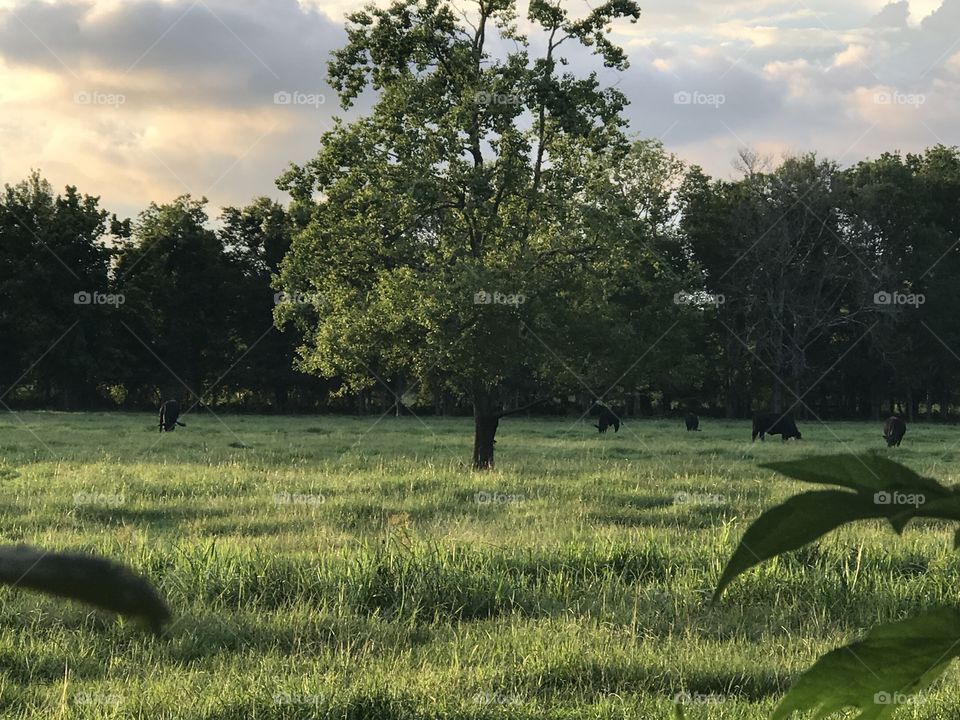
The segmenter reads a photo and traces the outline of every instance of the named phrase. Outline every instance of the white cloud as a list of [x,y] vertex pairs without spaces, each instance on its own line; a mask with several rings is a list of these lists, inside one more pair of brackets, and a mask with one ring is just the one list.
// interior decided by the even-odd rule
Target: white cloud
[[[174,0],[0,0],[0,181],[14,182],[39,167],[58,185],[77,184],[83,191],[102,195],[106,206],[129,214],[187,191],[209,195],[214,205],[244,203],[256,194],[278,195],[273,181],[290,161],[308,161],[338,107],[324,80],[330,51],[344,43],[343,16],[361,4],[342,0]],[[601,81],[618,86],[633,102],[626,111],[634,133],[664,137],[667,147],[718,175],[731,175],[730,161],[740,146],[750,145],[773,155],[814,150],[850,161],[891,149],[918,150],[936,142],[959,143],[960,111],[960,0],[914,0],[908,2],[808,0],[799,5],[781,0],[649,0],[638,23],[620,25],[610,38],[627,46],[632,67],[623,75],[602,69]],[[326,103],[318,108],[275,106],[274,93],[285,90],[325,95]],[[85,92],[124,98],[122,104],[76,104],[75,95]],[[583,71],[597,67],[586,51],[571,54],[571,70]],[[705,102],[677,103],[678,92]],[[890,104],[876,97],[889,92]]]

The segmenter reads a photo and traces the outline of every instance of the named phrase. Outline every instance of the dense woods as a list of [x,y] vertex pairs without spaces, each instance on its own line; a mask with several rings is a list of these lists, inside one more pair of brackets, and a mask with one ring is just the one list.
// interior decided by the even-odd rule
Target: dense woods
[[[497,336],[477,340],[503,370],[509,404],[516,408],[540,399],[537,412],[581,412],[599,397],[629,416],[677,412],[691,405],[727,417],[745,417],[752,408],[791,407],[823,417],[876,417],[899,408],[908,416],[943,417],[959,375],[960,321],[954,289],[960,285],[960,151],[940,145],[918,155],[888,154],[844,169],[815,156],[791,157],[774,169],[751,168],[738,180],[712,180],[695,167],[685,168],[653,141],[636,141],[614,166],[592,168],[600,183],[596,203],[617,201],[616,216],[590,218],[599,224],[581,246],[543,251],[558,268],[531,272],[518,283],[492,275],[424,291],[414,277],[400,278],[369,238],[313,246],[316,210],[305,197],[285,208],[263,197],[242,208],[226,208],[212,222],[205,201],[183,197],[121,222],[74,186],[57,193],[38,174],[6,188],[0,201],[0,389],[5,405],[59,408],[154,407],[161,396],[252,409],[396,412],[395,397],[416,414],[470,413],[472,398],[445,375],[442,354],[425,342],[404,314],[441,291],[448,297],[436,320],[459,312],[461,324],[484,312],[497,313]],[[361,275],[343,278],[342,298],[304,286],[284,291],[279,276],[284,258],[296,236],[318,269],[337,267],[333,254],[363,266],[384,293],[378,305],[363,306],[349,288]],[[358,371],[349,375],[305,346],[301,323],[278,320],[337,318],[325,303],[369,313],[369,322],[339,327],[354,334]],[[406,345],[391,348],[381,335],[402,331],[408,321]],[[502,292],[497,302],[476,305],[475,292]],[[549,304],[550,333],[537,323]],[[478,347],[459,346],[453,353],[477,353]]]

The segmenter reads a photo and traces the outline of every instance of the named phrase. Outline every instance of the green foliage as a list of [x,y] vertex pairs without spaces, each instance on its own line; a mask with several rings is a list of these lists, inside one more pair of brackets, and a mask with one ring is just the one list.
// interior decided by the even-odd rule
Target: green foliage
[[[747,530],[720,577],[714,596],[716,601],[734,578],[765,560],[802,547],[850,522],[871,518],[886,518],[898,533],[915,517],[960,520],[960,493],[878,454],[825,456],[763,465],[802,482],[844,487],[854,492],[834,490],[801,493],[764,512]],[[774,720],[781,720],[797,712],[816,712],[816,718],[824,718],[850,706],[862,711],[857,720],[878,720],[891,717],[899,705],[940,677],[952,659],[960,654],[960,611],[944,609],[903,621],[877,626],[863,639],[825,655],[793,685],[772,716]]]
[[[59,405],[67,410],[88,403],[99,381],[106,380],[112,367],[105,362],[101,348],[110,346],[109,311],[100,306],[76,304],[76,294],[111,293],[108,271],[112,254],[107,247],[107,213],[100,208],[98,198],[80,194],[70,185],[57,196],[49,183],[34,172],[26,181],[4,187],[0,195],[0,373],[0,396],[5,397],[16,391],[32,391],[36,395],[59,398]],[[43,373],[26,375],[43,358]]]
[[945,609],[901,621],[878,626],[869,631],[864,639],[826,654],[797,681],[772,715],[772,720],[784,720],[795,713],[816,712],[815,718],[823,718],[852,707],[860,711],[855,720],[881,720],[892,717],[902,703],[910,702],[911,696],[926,689],[942,675],[952,660],[960,655],[960,611]]
[[217,369],[227,366],[234,359],[231,328],[235,326],[235,315],[244,308],[237,306],[237,296],[242,297],[240,272],[225,256],[222,239],[207,226],[206,199],[197,200],[184,196],[167,205],[154,204],[140,215],[135,227],[132,240],[124,244],[117,259],[116,270],[127,300],[118,312],[126,355],[137,359],[127,370],[126,382],[135,387],[159,385],[164,397],[182,396],[193,400],[216,378]]
[[[610,67],[625,69],[626,57],[604,34],[618,19],[637,19],[640,10],[630,0],[607,1],[579,20],[557,5],[537,1],[528,8],[533,30],[546,44],[541,56],[533,56],[528,39],[514,28],[516,9],[513,1],[473,4],[463,19],[446,3],[428,0],[367,8],[349,16],[348,43],[329,64],[329,78],[346,108],[368,86],[380,91],[371,114],[326,133],[316,159],[291,171],[279,183],[302,202],[313,201],[312,222],[296,237],[280,272],[284,290],[320,293],[328,303],[319,314],[278,309],[278,320],[297,322],[307,341],[300,350],[302,368],[325,377],[342,377],[344,394],[378,383],[436,386],[475,406],[480,414],[496,414],[512,391],[557,392],[572,362],[594,368],[590,382],[607,383],[632,368],[621,360],[606,362],[635,346],[649,347],[678,312],[647,243],[656,238],[667,244],[668,204],[680,171],[678,163],[654,143],[630,145],[622,132],[624,97],[612,88],[603,89],[594,74],[581,78],[563,70],[562,43],[586,45]],[[523,299],[518,302],[475,302],[479,292]],[[508,37],[514,49],[497,56],[490,49]],[[682,264],[677,248],[669,255]]]

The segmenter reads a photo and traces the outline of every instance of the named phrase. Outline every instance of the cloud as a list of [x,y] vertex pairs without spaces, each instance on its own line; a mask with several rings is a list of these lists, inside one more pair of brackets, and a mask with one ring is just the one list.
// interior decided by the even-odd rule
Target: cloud
[[146,105],[151,103],[210,104],[237,106],[259,105],[281,90],[328,92],[324,80],[329,53],[343,43],[345,37],[341,25],[315,10],[304,9],[294,0],[245,0],[242,4],[211,0],[166,2],[147,0],[120,3],[68,2],[52,3],[32,0],[0,15],[0,54],[9,65],[47,69],[81,81],[98,72],[110,90],[125,90],[129,101]]
[[[324,81],[330,51],[345,42],[342,24],[293,0],[200,1],[46,2],[31,0],[0,8],[0,113],[8,120],[0,125],[0,139],[5,149],[0,164],[0,181],[14,182],[38,167],[57,185],[78,184],[83,191],[101,195],[111,209],[133,215],[151,200],[165,201],[185,192],[210,196],[215,206],[245,202],[255,194],[279,195],[272,183],[291,160],[304,161],[316,151],[320,134],[331,126],[331,117],[337,110],[335,95]],[[277,93],[293,94],[305,103],[274,104]]]
[[[209,196],[213,205],[240,204],[261,193],[279,197],[273,181],[289,162],[304,162],[315,154],[322,133],[340,111],[325,78],[330,52],[344,44],[343,17],[359,3],[331,0],[0,0],[0,182],[14,182],[38,167],[57,185],[78,184],[83,191],[101,195],[109,209],[133,215],[152,200],[165,201],[186,191]],[[800,5],[784,0],[649,0],[638,23],[620,25],[610,37],[627,48],[632,66],[623,74],[600,67],[588,50],[570,51],[570,70],[581,73],[597,69],[603,83],[616,86],[632,101],[626,112],[634,133],[663,137],[667,147],[718,175],[731,175],[730,161],[744,144],[775,154],[813,150],[851,162],[890,149],[919,150],[936,142],[957,143],[960,120],[960,0],[914,0],[907,2],[808,0]]]
[[867,23],[871,27],[881,28],[885,27],[906,28],[910,17],[910,9],[908,0],[902,0],[899,2],[892,2],[887,5]]

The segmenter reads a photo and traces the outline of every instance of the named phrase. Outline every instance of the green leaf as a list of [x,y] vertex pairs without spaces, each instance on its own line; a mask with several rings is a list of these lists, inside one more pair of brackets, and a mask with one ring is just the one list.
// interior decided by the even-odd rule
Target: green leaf
[[801,481],[846,487],[861,493],[873,493],[880,491],[894,489],[924,494],[928,496],[949,496],[953,492],[933,479],[920,476],[912,470],[881,455],[872,453],[859,455],[848,454],[813,457],[795,461],[776,462],[760,465]]
[[814,718],[825,718],[846,708],[855,708],[861,712],[854,720],[880,720],[891,717],[909,696],[925,689],[942,674],[952,659],[960,655],[960,612],[954,609],[943,609],[925,615],[875,627],[862,640],[832,651],[822,657],[798,679],[774,711],[772,720],[784,720],[794,713],[815,712]]
[[718,599],[726,587],[735,577],[765,560],[806,545],[841,525],[855,520],[889,516],[892,506],[875,504],[872,496],[835,490],[802,493],[765,512],[749,527],[723,572],[714,595],[714,600]]

